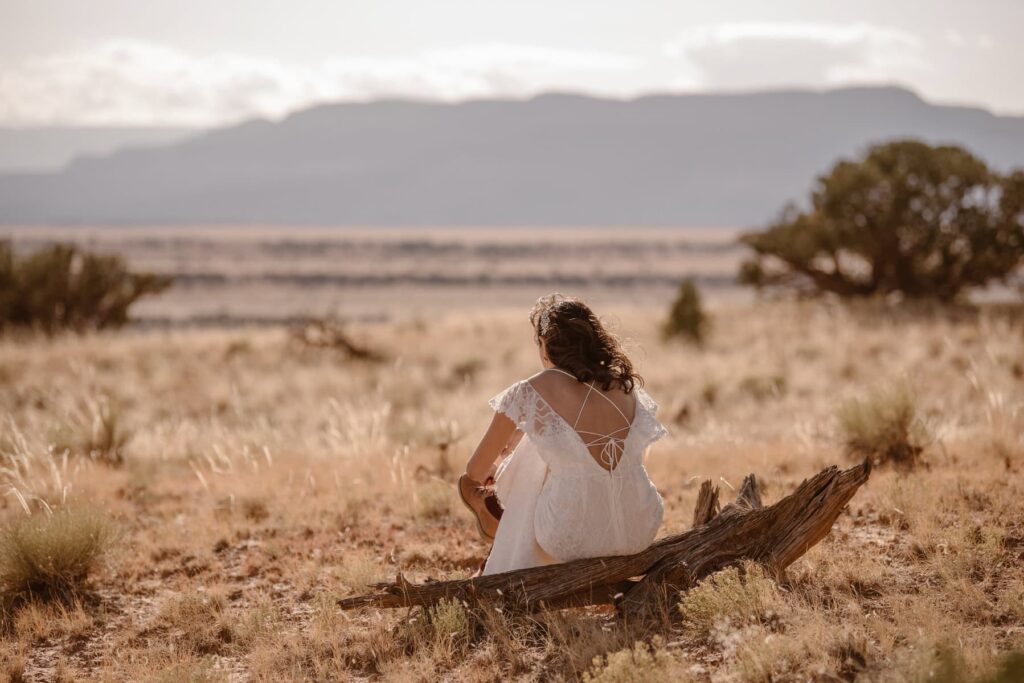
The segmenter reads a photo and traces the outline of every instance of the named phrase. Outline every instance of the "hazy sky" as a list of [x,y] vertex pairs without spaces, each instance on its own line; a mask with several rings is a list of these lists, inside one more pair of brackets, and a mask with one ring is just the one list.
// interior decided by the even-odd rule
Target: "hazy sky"
[[799,87],[824,88],[863,83],[905,84],[932,102],[978,104],[999,113],[1024,114],[1024,0],[859,0],[855,2],[832,0],[639,0],[616,2],[587,0],[173,0],[0,0],[0,125],[82,124],[117,125],[213,125],[257,116],[276,117],[316,102],[398,96],[456,99],[499,96],[521,97],[552,89],[625,96],[654,91],[689,91]]

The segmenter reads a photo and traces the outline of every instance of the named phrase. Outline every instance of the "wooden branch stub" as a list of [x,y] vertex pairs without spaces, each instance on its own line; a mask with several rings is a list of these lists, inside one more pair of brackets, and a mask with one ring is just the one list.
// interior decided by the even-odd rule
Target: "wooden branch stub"
[[[636,555],[592,558],[466,579],[415,585],[401,578],[392,584],[380,584],[376,593],[338,600],[340,608],[426,606],[451,597],[473,603],[504,603],[523,610],[549,609],[594,604],[618,604],[619,613],[626,618],[641,618],[658,609],[658,596],[685,589],[714,572],[745,559],[761,562],[777,575],[826,535],[845,505],[870,475],[871,465],[868,459],[844,471],[833,465],[800,483],[795,491],[767,508],[762,505],[755,476],[746,477],[736,500],[699,527],[661,539]],[[698,509],[715,510],[717,496],[708,481],[698,496]]]
[[706,480],[702,482],[699,492],[693,515],[692,529],[702,526],[707,523],[720,512],[719,499],[719,495],[720,491],[719,487],[713,485],[711,480]]

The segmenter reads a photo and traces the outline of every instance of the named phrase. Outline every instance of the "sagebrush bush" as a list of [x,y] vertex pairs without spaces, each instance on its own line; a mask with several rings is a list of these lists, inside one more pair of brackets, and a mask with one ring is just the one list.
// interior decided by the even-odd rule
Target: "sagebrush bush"
[[842,438],[849,454],[856,457],[868,457],[877,462],[890,462],[902,466],[913,466],[918,462],[928,438],[927,428],[918,414],[916,396],[906,383],[899,383],[877,389],[862,398],[853,398],[846,401],[839,407],[838,418]]
[[676,338],[682,338],[699,345],[705,341],[709,325],[707,316],[704,310],[699,290],[693,280],[687,279],[682,282],[670,309],[668,317],[662,328],[663,337],[667,339]]
[[701,638],[710,638],[716,629],[723,625],[738,628],[752,624],[770,624],[786,613],[786,605],[783,595],[775,582],[758,563],[746,561],[739,567],[729,567],[711,575],[683,595],[678,607],[688,628]]
[[113,529],[107,518],[100,513],[92,510],[61,508],[50,513],[40,513],[29,516],[18,516],[0,528],[0,591],[6,599],[38,597],[45,599],[54,598],[68,598],[79,592],[89,575],[95,570],[113,538]]
[[602,656],[595,657],[590,671],[584,673],[583,678],[584,683],[673,683],[679,681],[685,681],[691,678],[681,662],[677,660],[663,648],[663,643],[660,638],[655,637],[655,642],[649,646],[641,641],[636,643],[632,648],[628,648]]
[[11,242],[0,242],[0,330],[11,327],[29,327],[52,333],[64,329],[82,331],[121,327],[128,321],[128,309],[140,298],[162,292],[172,283],[170,278],[153,274],[131,272],[120,256],[84,252],[69,244],[59,244],[25,255],[16,254]]

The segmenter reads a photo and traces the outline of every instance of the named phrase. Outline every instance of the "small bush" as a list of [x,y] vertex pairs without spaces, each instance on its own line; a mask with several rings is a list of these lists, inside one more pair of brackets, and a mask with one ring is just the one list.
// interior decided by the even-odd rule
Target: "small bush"
[[148,273],[131,273],[121,256],[94,254],[81,251],[73,245],[59,244],[25,255],[16,255],[10,242],[0,242],[0,330],[12,327],[37,328],[49,334],[65,329],[80,331],[122,327],[128,320],[128,309],[140,298],[162,292],[172,283],[169,278]]
[[106,518],[97,512],[63,508],[51,513],[19,517],[0,528],[0,591],[8,600],[34,597],[49,598],[69,598],[79,592],[88,576],[98,565],[112,538],[112,530]]
[[786,606],[781,592],[773,579],[767,575],[761,566],[753,562],[745,562],[739,567],[729,567],[706,578],[682,597],[679,608],[689,628],[702,638],[709,639],[724,622],[735,629],[754,624],[770,624],[784,614]]
[[899,384],[877,390],[863,398],[851,399],[842,404],[838,412],[839,426],[848,453],[856,457],[868,457],[877,462],[890,462],[903,466],[912,466],[918,462],[928,437],[927,429],[918,415],[915,396],[906,384]]
[[676,297],[671,306],[668,318],[664,324],[662,331],[664,338],[668,339],[680,337],[693,343],[700,345],[705,341],[709,325],[707,317],[703,309],[700,293],[693,280],[687,279],[681,283]]
[[603,656],[595,657],[590,671],[583,674],[584,683],[671,683],[688,680],[690,677],[684,669],[682,663],[673,658],[662,646],[660,639],[656,637],[654,642],[651,646],[639,641],[632,647]]

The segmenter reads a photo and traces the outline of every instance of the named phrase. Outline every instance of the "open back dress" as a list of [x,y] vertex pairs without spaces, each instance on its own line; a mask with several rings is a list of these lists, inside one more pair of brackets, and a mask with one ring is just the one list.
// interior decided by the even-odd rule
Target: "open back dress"
[[[510,418],[523,435],[513,452],[499,464],[495,478],[495,490],[504,510],[483,574],[490,574],[590,557],[633,554],[647,547],[653,540],[663,519],[663,503],[644,466],[643,457],[648,446],[668,433],[656,417],[657,405],[641,386],[633,387],[637,405],[632,420],[622,415],[629,425],[606,434],[577,430],[579,419],[594,394],[616,405],[591,383],[573,425],[552,408],[527,378],[516,382],[490,400],[490,407]],[[591,449],[600,446],[599,455],[592,455]],[[577,378],[558,368],[551,369],[569,376]]]

